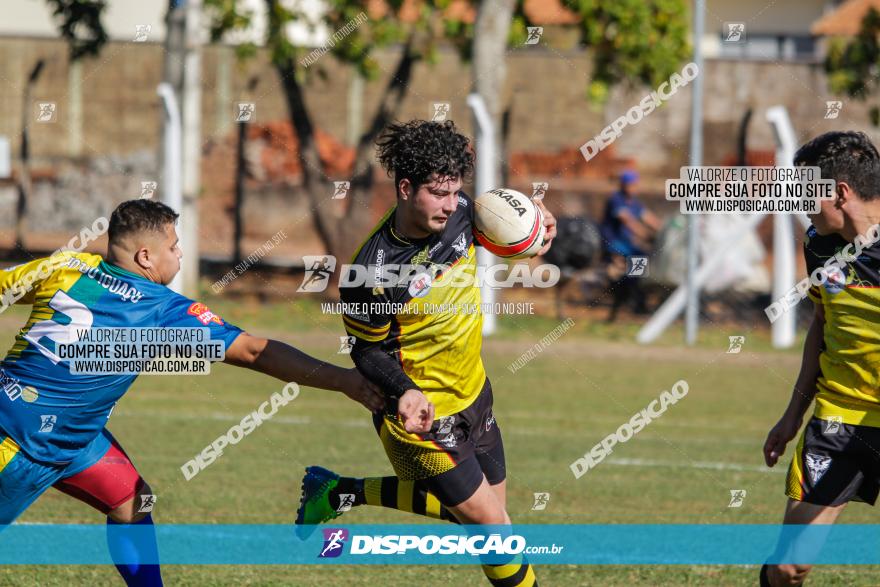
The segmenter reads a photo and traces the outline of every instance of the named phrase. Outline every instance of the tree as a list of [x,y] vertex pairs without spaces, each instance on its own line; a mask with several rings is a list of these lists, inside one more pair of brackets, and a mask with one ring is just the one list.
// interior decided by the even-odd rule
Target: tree
[[61,35],[68,43],[71,61],[77,60],[86,56],[94,56],[98,54],[108,39],[101,20],[106,4],[105,0],[47,0],[55,18],[58,22],[59,31]]
[[620,84],[631,87],[642,85],[655,87],[667,79],[692,53],[687,41],[688,23],[686,6],[684,0],[563,0],[564,5],[578,14],[582,45],[593,52],[594,71],[587,87],[588,98],[597,104],[606,101],[611,87]]
[[[434,61],[437,43],[449,30],[458,30],[451,21],[443,22],[441,18],[441,2],[427,1],[417,10],[413,22],[406,22],[401,17],[403,2],[388,2],[386,16],[374,20],[364,19],[367,2],[330,1],[320,23],[328,29],[337,32],[328,51],[369,80],[378,77],[379,67],[371,53],[378,47],[402,43],[401,54],[377,108],[355,146],[355,158],[347,200],[349,205],[342,218],[338,219],[328,199],[330,182],[325,178],[316,142],[313,117],[303,91],[310,78],[324,73],[319,59],[314,66],[308,55],[313,49],[295,46],[285,32],[292,23],[309,22],[305,14],[276,0],[265,0],[267,28],[263,45],[267,48],[283,89],[293,130],[297,139],[303,189],[309,201],[316,229],[328,251],[337,256],[349,252],[368,228],[371,218],[369,213],[373,186],[373,143],[384,127],[396,117],[408,91],[414,65],[421,60]],[[218,41],[231,31],[245,29],[251,25],[252,15],[241,12],[233,0],[205,0],[206,9],[213,10],[212,40]],[[239,46],[240,56],[252,55],[255,48],[251,42]],[[341,31],[348,33],[337,41]]]
[[[829,86],[833,92],[844,94],[861,101],[866,101],[880,89],[880,80],[878,80],[878,60],[880,56],[880,13],[872,6],[863,18],[859,32],[853,39],[847,40],[838,38],[831,41],[825,63]],[[868,111],[872,124],[876,126],[880,123],[880,108],[874,106]]]
[[[70,60],[75,61],[87,56],[97,54],[106,41],[107,36],[101,23],[101,16],[105,6],[103,1],[65,0],[48,0],[54,18],[58,19],[59,32],[69,45]],[[30,122],[33,114],[30,110],[32,89],[45,65],[45,59],[38,59],[31,70],[22,95],[22,117],[19,172],[15,228],[15,249],[26,250],[24,236],[27,231],[27,216],[32,188],[30,158]]]

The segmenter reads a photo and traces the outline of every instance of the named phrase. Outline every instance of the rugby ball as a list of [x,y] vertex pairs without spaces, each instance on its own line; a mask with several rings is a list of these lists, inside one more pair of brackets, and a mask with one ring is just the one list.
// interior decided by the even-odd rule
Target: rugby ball
[[475,207],[475,235],[480,244],[496,256],[508,259],[529,258],[535,256],[543,245],[545,230],[543,223],[543,214],[536,204],[527,196],[515,190],[500,188],[481,193],[474,201]]

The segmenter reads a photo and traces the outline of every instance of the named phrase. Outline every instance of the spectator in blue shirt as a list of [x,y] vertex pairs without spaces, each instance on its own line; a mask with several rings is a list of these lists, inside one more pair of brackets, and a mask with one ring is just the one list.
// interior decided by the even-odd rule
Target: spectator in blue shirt
[[600,229],[604,242],[604,258],[609,264],[609,273],[617,276],[611,286],[614,300],[608,320],[613,322],[619,309],[630,297],[634,297],[636,313],[646,313],[645,297],[637,278],[627,277],[627,258],[634,256],[647,256],[651,241],[661,226],[660,220],[643,205],[634,195],[639,176],[634,170],[627,170],[620,176],[620,189],[611,196],[607,202]]

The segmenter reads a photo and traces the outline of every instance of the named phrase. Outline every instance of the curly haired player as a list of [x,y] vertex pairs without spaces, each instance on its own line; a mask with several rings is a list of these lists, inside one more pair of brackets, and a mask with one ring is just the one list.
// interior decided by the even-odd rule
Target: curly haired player
[[[339,476],[321,467],[308,467],[296,523],[308,525],[329,521],[354,505],[376,505],[467,524],[511,524],[506,509],[506,467],[501,433],[492,411],[492,389],[480,358],[482,314],[453,311],[434,313],[429,308],[480,307],[480,292],[478,287],[453,287],[456,276],[476,270],[473,203],[461,190],[463,180],[473,171],[474,157],[467,138],[457,132],[453,122],[414,121],[389,126],[378,140],[378,159],[396,184],[397,205],[387,213],[354,256],[353,265],[375,269],[387,264],[418,266],[423,269],[405,283],[368,285],[340,289],[346,307],[387,308],[392,311],[343,314],[345,329],[356,340],[351,355],[358,369],[384,392],[387,402],[385,413],[374,414],[374,425],[397,476],[360,479]],[[533,569],[521,556],[500,565],[482,565],[492,585],[515,586],[536,584]],[[555,220],[541,203],[547,229],[543,254],[555,235]]]

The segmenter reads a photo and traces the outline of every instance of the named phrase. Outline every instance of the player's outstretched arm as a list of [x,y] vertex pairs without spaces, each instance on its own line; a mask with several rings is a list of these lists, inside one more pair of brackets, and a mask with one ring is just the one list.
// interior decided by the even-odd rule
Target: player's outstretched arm
[[377,387],[364,378],[356,369],[345,369],[317,359],[285,343],[275,340],[256,337],[242,332],[226,350],[224,361],[229,364],[252,369],[287,382],[342,392],[350,398],[360,403],[372,411],[380,410],[384,405],[384,399]]
[[777,424],[770,430],[763,449],[766,464],[771,467],[775,465],[779,458],[784,452],[786,445],[795,437],[803,422],[803,418],[817,392],[816,383],[820,370],[819,363],[819,357],[822,349],[824,328],[824,311],[821,303],[815,303],[815,311],[813,320],[805,340],[801,369],[788,406]]

